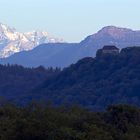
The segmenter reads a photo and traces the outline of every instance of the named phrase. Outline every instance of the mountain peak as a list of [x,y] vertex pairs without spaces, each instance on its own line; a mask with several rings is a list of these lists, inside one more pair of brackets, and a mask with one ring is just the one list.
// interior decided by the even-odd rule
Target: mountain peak
[[127,33],[131,33],[135,31],[132,30],[127,28],[118,27],[114,26],[106,26],[102,28],[102,29],[97,32],[97,34],[106,34],[115,35],[119,35],[119,36]]
[[12,28],[5,24],[1,23],[0,24],[0,58],[8,57],[9,56],[15,53],[22,51],[27,51],[32,49],[41,44],[46,43],[53,43],[64,42],[63,40],[58,38],[52,37],[46,32],[44,31],[37,31],[21,33],[22,32],[17,32],[15,28]]
[[15,32],[17,30],[15,28],[11,27],[8,26],[8,25],[1,23],[0,24],[0,32],[5,32],[6,31],[11,32]]
[[98,48],[98,49],[105,45],[114,45],[119,47],[120,49],[124,47],[133,46],[140,46],[140,30],[134,30],[127,28],[118,27],[114,26],[106,26],[104,27],[96,33],[91,35],[86,38],[80,43],[84,46],[88,46],[93,47],[94,45],[94,48]]
[[102,30],[115,30],[128,31],[134,31],[132,29],[120,27],[115,26],[111,25],[110,26],[106,26],[101,29]]

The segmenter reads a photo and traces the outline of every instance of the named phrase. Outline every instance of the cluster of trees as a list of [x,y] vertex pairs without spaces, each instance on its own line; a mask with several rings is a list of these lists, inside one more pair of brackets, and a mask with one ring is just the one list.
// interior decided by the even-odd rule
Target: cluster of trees
[[10,104],[5,104],[7,105],[0,106],[0,139],[3,140],[140,140],[140,109],[135,107],[124,105],[111,106],[104,112],[100,112],[98,113],[83,109],[79,107],[73,107],[69,108],[63,107],[55,108],[51,106],[47,106],[41,105],[35,103],[29,105],[25,107],[18,107],[14,105]]

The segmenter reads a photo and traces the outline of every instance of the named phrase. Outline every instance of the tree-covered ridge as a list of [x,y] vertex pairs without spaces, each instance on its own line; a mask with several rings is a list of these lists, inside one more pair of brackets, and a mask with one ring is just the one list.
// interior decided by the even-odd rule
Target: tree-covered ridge
[[77,104],[91,109],[98,110],[104,110],[107,105],[122,103],[135,105],[140,106],[140,47],[131,47],[129,48],[122,49],[120,53],[116,55],[107,54],[105,55],[98,55],[94,58],[85,58],[81,60],[67,68],[66,68],[61,71],[58,68],[54,69],[50,68],[46,69],[42,67],[34,68],[25,68],[21,66],[15,65],[8,65],[6,66],[0,65],[0,96],[13,101],[17,103],[24,104],[32,100],[45,100],[50,101],[56,105],[60,105],[64,104],[68,105]]
[[96,113],[98,112],[93,112],[77,107],[73,107],[69,108],[63,107],[56,108],[49,106],[44,106],[37,104],[31,104],[23,108],[12,105],[4,105],[0,107],[0,139],[3,140],[140,140],[140,109],[132,106],[122,105],[115,106],[111,106],[104,112]]
[[31,90],[43,82],[47,79],[51,77],[53,75],[55,75],[60,72],[60,69],[56,68],[56,69],[51,68],[45,69],[45,68],[41,66],[36,68],[25,68],[21,66],[15,65],[0,65],[0,96],[10,100],[15,97],[17,98],[23,94],[30,91]]
[[65,69],[59,74],[51,79],[47,80],[39,87],[33,92],[43,97],[46,97],[51,100],[56,104],[79,104],[86,107],[94,109],[101,110],[107,106],[111,104],[122,103],[132,104],[140,106],[140,51],[140,47],[132,47],[128,48],[122,49],[120,53],[116,55],[112,55],[110,54],[97,56],[96,58],[85,58],[81,60],[77,63]]

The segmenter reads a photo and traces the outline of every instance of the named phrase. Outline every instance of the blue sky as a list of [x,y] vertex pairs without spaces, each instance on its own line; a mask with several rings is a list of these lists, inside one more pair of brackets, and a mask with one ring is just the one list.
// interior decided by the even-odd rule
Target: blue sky
[[0,22],[5,23],[16,28],[17,30],[22,32],[26,31],[39,30],[46,30],[51,34],[55,36],[64,38],[64,40],[71,42],[77,42],[83,39],[87,36],[96,32],[101,28],[108,25],[113,25],[135,29],[140,29],[140,0],[0,0]]

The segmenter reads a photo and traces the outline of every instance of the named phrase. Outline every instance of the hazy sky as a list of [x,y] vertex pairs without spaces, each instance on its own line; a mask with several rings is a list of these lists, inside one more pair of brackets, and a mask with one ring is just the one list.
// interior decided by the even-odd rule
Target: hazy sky
[[88,35],[92,34],[104,26],[109,25],[113,25],[131,28],[136,29],[140,29],[140,0],[0,0],[0,22],[8,24],[10,26],[15,27],[19,31],[23,31],[42,30],[46,30],[51,34],[57,37],[61,37],[65,40],[71,42],[79,41],[83,39]]

